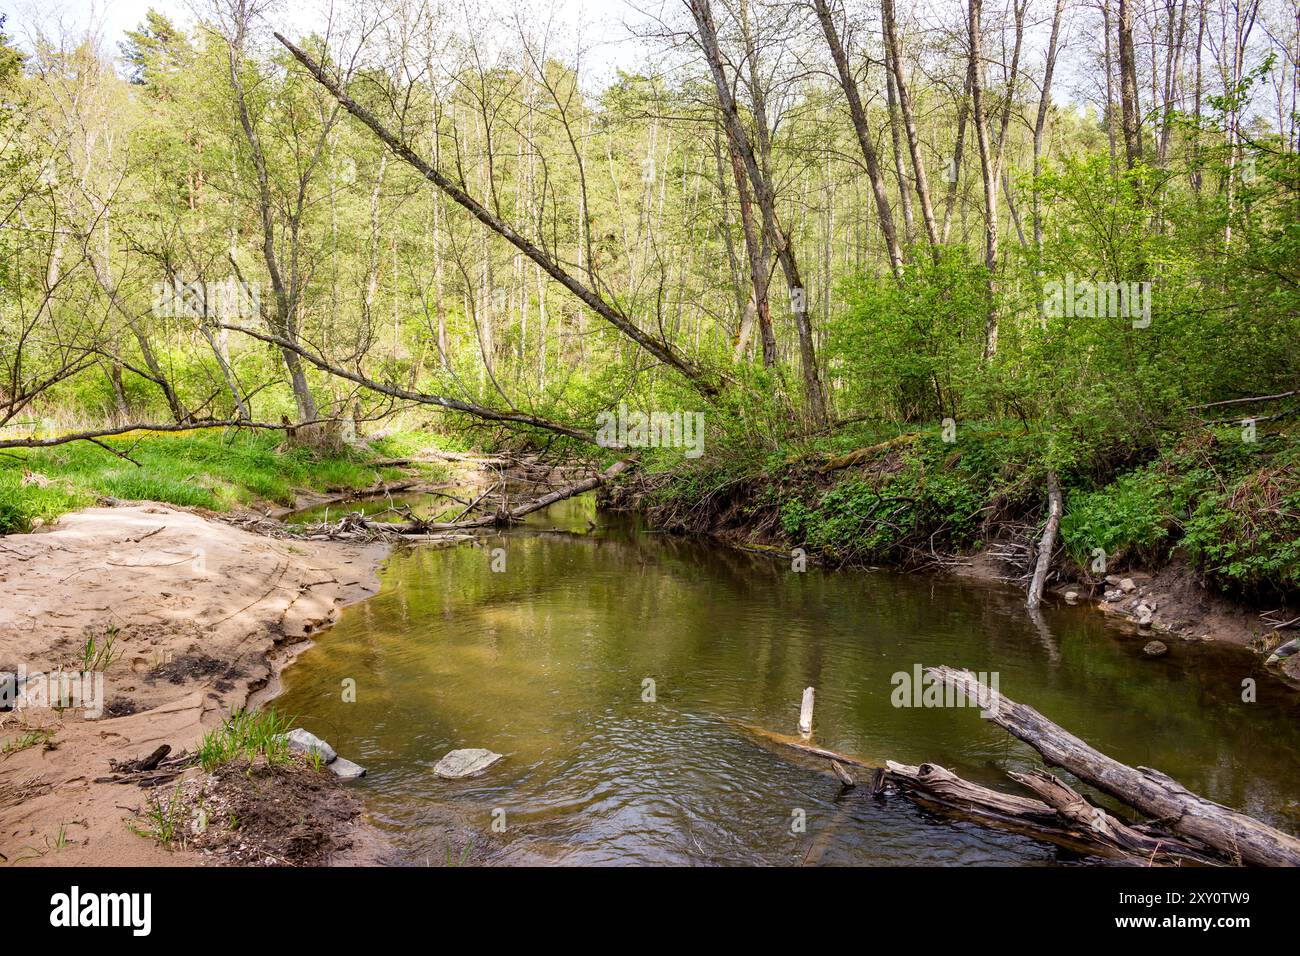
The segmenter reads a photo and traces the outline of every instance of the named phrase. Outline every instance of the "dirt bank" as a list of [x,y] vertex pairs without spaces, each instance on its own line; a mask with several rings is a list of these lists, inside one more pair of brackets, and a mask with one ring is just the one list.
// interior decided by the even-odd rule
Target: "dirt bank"
[[[1049,575],[1050,600],[1065,601],[1067,593],[1074,592],[1074,603],[1089,603],[1117,623],[1157,639],[1219,643],[1243,647],[1263,657],[1298,634],[1294,626],[1278,630],[1269,624],[1294,619],[1300,611],[1283,607],[1249,605],[1208,588],[1186,557],[1176,550],[1171,560],[1154,571],[1128,567],[1095,582],[1085,581],[1058,559]],[[652,527],[671,532],[703,534],[727,545],[789,561],[794,546],[782,533],[776,498],[761,493],[763,486],[739,482],[688,509],[654,505],[653,485],[641,477],[604,491],[601,500],[606,507],[640,514]],[[988,544],[974,552],[962,552],[932,547],[919,554],[912,551],[898,569],[943,574],[1025,588],[1038,529],[1031,523],[1013,522],[1007,526],[1015,533],[1001,536],[991,524]],[[1275,671],[1292,685],[1300,688],[1300,653],[1277,663]],[[822,563],[822,556],[813,550],[804,557],[810,563]],[[849,568],[864,566],[851,558],[834,564]],[[1132,588],[1119,587],[1127,580]]]
[[[378,589],[377,571],[386,554],[385,545],[272,539],[166,505],[144,503],[116,508],[95,508],[63,517],[53,529],[0,538],[0,585],[9,597],[0,608],[0,672],[25,671],[29,701],[41,674],[85,671],[87,640],[93,638],[103,666],[102,692],[86,682],[83,706],[59,710],[34,701],[0,717],[0,865],[199,864],[218,855],[195,846],[167,849],[136,831],[156,794],[138,785],[101,782],[115,763],[143,758],[165,743],[175,754],[194,749],[205,733],[257,692],[266,697],[280,670],[346,604],[373,594]],[[324,809],[307,839],[311,853],[287,862],[337,862],[377,858],[383,851],[354,798],[326,776],[319,784],[301,776],[315,772],[288,766],[279,787],[280,811],[292,809],[284,800]],[[190,787],[223,787],[194,767],[178,780]],[[272,848],[263,862],[286,862]],[[231,795],[250,807],[247,792]],[[255,845],[244,862],[258,862]]]

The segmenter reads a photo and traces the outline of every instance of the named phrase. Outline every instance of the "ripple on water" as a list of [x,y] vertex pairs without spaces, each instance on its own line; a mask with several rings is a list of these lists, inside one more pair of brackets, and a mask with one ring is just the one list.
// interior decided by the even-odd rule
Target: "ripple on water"
[[[815,733],[822,746],[871,759],[939,763],[980,782],[1006,787],[1005,771],[1035,764],[1033,753],[971,710],[894,708],[892,675],[939,662],[999,673],[1000,687],[1126,763],[1156,766],[1210,797],[1289,827],[1276,813],[1300,788],[1300,708],[1294,693],[1269,680],[1246,653],[1182,646],[1167,660],[1147,662],[1134,642],[1083,608],[1048,609],[1039,627],[1026,618],[1018,592],[937,579],[877,573],[792,573],[784,563],[616,526],[591,535],[514,533],[488,542],[507,551],[506,572],[491,572],[488,549],[419,550],[394,554],[379,595],[352,609],[286,672],[280,708],[369,770],[361,785],[375,817],[415,858],[443,858],[448,810],[458,813],[499,862],[630,863],[1045,865],[1078,862],[1069,854],[1025,837],[943,818],[899,798],[880,803],[751,742],[726,717],[783,732],[793,732],[803,687],[817,686]],[[480,779],[445,782],[431,766],[451,748],[485,746],[507,756]],[[534,524],[585,532],[591,503],[574,500]],[[1260,680],[1259,703],[1243,707],[1238,689],[1242,675]],[[341,700],[340,681],[356,680],[356,703]],[[493,811],[505,811],[506,831],[492,832]],[[804,833],[790,829],[798,812],[807,820]]]

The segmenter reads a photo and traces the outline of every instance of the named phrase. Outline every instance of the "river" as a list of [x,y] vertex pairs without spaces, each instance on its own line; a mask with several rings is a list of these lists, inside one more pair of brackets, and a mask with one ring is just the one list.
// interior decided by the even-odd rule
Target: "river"
[[[284,675],[285,691],[274,705],[369,771],[358,786],[375,821],[412,861],[457,862],[446,825],[450,814],[465,823],[483,857],[495,863],[1060,865],[1096,862],[1037,840],[937,815],[897,796],[879,801],[753,742],[735,721],[794,734],[803,687],[816,686],[815,743],[871,760],[938,763],[971,780],[1015,790],[1004,771],[1039,765],[1036,754],[969,708],[894,707],[898,677],[921,665],[948,664],[996,674],[1000,688],[1126,764],[1156,767],[1207,796],[1295,833],[1300,789],[1300,695],[1266,673],[1253,655],[1241,649],[1173,642],[1165,659],[1143,657],[1145,638],[1109,623],[1086,607],[1049,607],[1034,621],[1016,588],[922,575],[792,568],[790,562],[743,553],[708,541],[648,532],[627,516],[598,514],[589,496],[555,505],[516,530],[450,549],[402,548],[390,557],[380,594],[348,610]],[[431,770],[448,750],[483,746],[506,756],[480,778],[450,782]],[[1241,700],[1245,678],[1257,681],[1255,702]]]

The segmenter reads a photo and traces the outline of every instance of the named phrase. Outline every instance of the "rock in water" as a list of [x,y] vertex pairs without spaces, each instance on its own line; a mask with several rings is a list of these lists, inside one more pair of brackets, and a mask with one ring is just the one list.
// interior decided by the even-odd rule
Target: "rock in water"
[[1152,658],[1164,656],[1168,651],[1167,645],[1159,641],[1152,641],[1144,646],[1143,651],[1147,656]]
[[328,765],[330,771],[343,780],[353,780],[365,776],[366,769],[342,757],[338,757]]
[[482,748],[455,749],[445,755],[434,767],[435,773],[444,778],[453,779],[475,776],[483,772],[503,756]]
[[1065,592],[1064,597],[1067,603],[1073,604],[1077,601],[1079,596],[1077,591],[1072,590]]
[[327,743],[301,728],[295,728],[284,735],[290,750],[305,754],[317,753],[325,764],[330,764],[335,760],[337,755],[333,748]]
[[1271,655],[1267,658],[1266,663],[1271,665],[1294,655],[1300,651],[1300,637],[1289,641],[1283,644],[1273,651]]

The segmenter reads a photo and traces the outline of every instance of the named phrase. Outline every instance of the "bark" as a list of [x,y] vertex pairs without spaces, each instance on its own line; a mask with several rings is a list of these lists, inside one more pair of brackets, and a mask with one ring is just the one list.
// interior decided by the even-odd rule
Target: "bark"
[[[257,202],[262,235],[262,255],[271,280],[274,301],[275,317],[272,327],[276,334],[292,341],[297,341],[296,311],[297,307],[296,280],[286,284],[275,249],[276,230],[274,220],[268,167],[260,139],[252,121],[243,84],[239,72],[239,59],[242,55],[246,21],[237,17],[235,38],[230,41],[228,53],[230,83],[236,95],[237,112],[240,126],[251,152],[257,181]],[[317,409],[298,356],[290,350],[280,349],[288,372],[300,420],[305,422],[317,418]]]
[[882,0],[882,13],[884,22],[885,40],[892,64],[895,86],[908,144],[923,222],[936,261],[938,261],[940,243],[925,164],[921,155],[919,137],[911,97],[902,69],[902,45],[898,33],[893,0]]
[[814,0],[814,5],[836,68],[840,83],[849,106],[850,116],[865,162],[892,271],[896,278],[901,278],[903,257],[885,183],[856,81],[852,73],[847,56],[831,15],[828,0]]
[[1036,116],[1033,140],[1033,169],[1034,181],[1032,200],[1033,233],[1035,248],[1041,256],[1043,246],[1043,235],[1038,178],[1041,174],[1044,135],[1051,102],[1051,90],[1058,49],[1060,26],[1066,0],[1056,0],[1046,57],[1044,74]]
[[728,721],[744,733],[763,744],[827,761],[833,774],[846,786],[852,785],[846,766],[872,774],[872,796],[881,793],[888,782],[896,793],[922,805],[985,826],[1020,833],[1079,852],[1149,864],[1206,863],[1214,861],[1194,847],[1164,834],[1151,835],[1127,826],[1084,800],[1058,780],[1053,785],[1029,775],[1031,782],[1014,773],[1009,776],[1043,796],[1042,800],[996,790],[964,779],[933,762],[912,766],[889,760],[880,765],[813,745],[798,737],[783,735],[737,721]]
[[949,182],[945,202],[944,217],[940,237],[942,243],[947,244],[958,191],[968,117],[970,108],[969,97],[971,90],[973,71],[973,63],[968,63],[966,78],[957,118],[957,129],[951,170],[952,176]]
[[767,243],[761,238],[761,231],[753,213],[751,193],[742,161],[732,137],[728,133],[727,140],[731,171],[737,188],[738,200],[752,289],[752,301],[759,325],[764,367],[771,368],[776,364],[776,343],[770,308],[768,263],[770,252]]
[[1027,603],[1028,609],[1033,610],[1039,607],[1044,586],[1050,566],[1060,522],[1063,512],[1063,499],[1058,479],[1054,471],[1049,471],[1047,477],[1049,508],[1048,518],[1039,544],[1035,568],[1029,588]]
[[984,336],[983,357],[986,361],[996,355],[998,334],[997,277],[999,249],[997,197],[998,186],[983,107],[983,101],[981,21],[982,0],[970,0],[968,26],[970,47],[972,110],[984,190],[985,235],[984,250],[988,307]]
[[776,214],[772,181],[763,171],[743,125],[725,73],[709,0],[688,0],[698,31],[698,37],[711,73],[724,121],[741,158],[763,218],[765,230],[774,244],[776,256],[785,276],[800,348],[805,399],[811,424],[816,428],[828,420],[808,316],[807,293],[790,238],[783,230]]
[[1130,805],[1177,832],[1214,849],[1228,859],[1261,866],[1300,866],[1300,840],[1260,822],[1194,794],[1168,776],[1150,768],[1131,768],[1101,753],[1028,706],[1014,702],[998,692],[982,688],[974,674],[948,667],[933,667],[926,672],[967,693],[991,694],[986,708],[991,720],[1014,736],[1037,749],[1049,765],[1060,767],[1086,782]]
[[892,148],[892,154],[903,219],[905,243],[909,248],[915,241],[915,227],[910,188],[908,184],[902,148],[902,140],[894,71],[891,53],[886,48],[886,92],[888,123]]
[[657,339],[643,331],[615,306],[577,279],[548,254],[471,196],[417,154],[376,119],[373,114],[350,98],[338,83],[313,59],[277,31],[276,38],[339,103],[346,110],[370,129],[399,158],[416,170],[487,227],[511,243],[594,312],[660,361],[678,371],[702,394],[709,398],[719,394],[719,388],[704,371],[678,352],[670,343]]
[[1136,57],[1134,48],[1132,0],[1118,0],[1118,53],[1120,77],[1121,119],[1125,147],[1126,167],[1131,170],[1142,162],[1141,121],[1137,89],[1136,68]]

